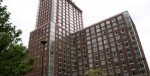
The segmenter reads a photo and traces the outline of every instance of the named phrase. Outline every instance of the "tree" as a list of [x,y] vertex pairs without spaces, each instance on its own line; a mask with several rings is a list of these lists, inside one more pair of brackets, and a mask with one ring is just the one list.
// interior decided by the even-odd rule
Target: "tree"
[[90,69],[85,72],[83,76],[105,76],[104,72],[99,68],[95,69],[94,71],[94,69]]
[[34,67],[33,64],[34,66],[34,58],[29,55],[27,49],[21,42],[21,38],[19,36],[21,35],[22,31],[20,30],[16,30],[16,27],[11,25],[13,24],[9,22],[10,17],[10,13],[8,11],[7,13],[7,8],[6,6],[2,6],[2,1],[0,0],[0,76],[18,76],[23,75],[31,71]]

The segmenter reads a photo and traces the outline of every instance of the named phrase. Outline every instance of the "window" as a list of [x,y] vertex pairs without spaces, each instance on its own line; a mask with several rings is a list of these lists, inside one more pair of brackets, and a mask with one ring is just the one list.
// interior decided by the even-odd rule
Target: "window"
[[140,74],[145,74],[146,73],[145,70],[140,70]]
[[111,51],[108,49],[106,49],[107,53],[109,53]]
[[93,64],[92,63],[88,65],[91,67],[89,68],[93,67]]
[[109,37],[112,37],[114,35],[111,33],[110,32]]
[[125,37],[126,37],[126,33],[122,33],[122,36]]
[[98,45],[95,43],[92,44],[94,48],[95,47]]
[[90,36],[86,38],[88,39],[86,40],[90,40]]
[[99,31],[97,34],[98,37],[102,35],[101,34]]
[[115,31],[115,35],[118,35],[118,31]]
[[109,73],[112,74],[113,73],[112,69],[109,69]]
[[101,37],[98,37],[98,41],[101,41]]
[[93,59],[91,57],[89,60],[89,63],[92,63],[93,61]]
[[129,53],[127,55],[129,59],[131,56],[131,54]]
[[[111,63],[111,61],[112,60],[108,59],[108,63]],[[111,68],[110,66],[109,68]]]
[[110,37],[110,42],[113,42],[114,40],[113,36],[111,39]]
[[121,20],[122,18],[122,16],[118,16],[117,19],[117,20]]
[[115,66],[119,66],[118,62],[115,62]]
[[95,62],[96,66],[98,66],[100,64],[97,62]]
[[129,62],[132,63],[133,63],[133,59],[130,59]]
[[123,59],[124,59],[123,55],[120,55],[120,58]]
[[100,32],[100,29],[96,29],[96,32]]
[[117,45],[120,45],[121,44],[120,40],[117,40]]
[[116,76],[120,76],[119,72],[120,74],[120,68],[116,68],[116,72],[119,74]]
[[123,29],[122,27],[121,32],[124,33],[125,31],[124,27]]
[[96,29],[99,29],[99,25],[96,25]]
[[105,27],[101,27],[101,30],[105,30]]
[[109,20],[107,21],[106,22],[107,25],[111,23],[110,22]]
[[115,61],[113,62],[117,62],[118,60],[118,58],[116,56],[113,60]]
[[110,22],[115,22],[117,20],[114,18],[110,20],[112,21]]
[[86,33],[89,32],[89,29],[86,29]]
[[96,57],[98,55],[98,51],[95,51],[94,54]]
[[119,54],[122,55],[123,53],[123,51],[121,50],[119,50]]
[[112,53],[114,58],[115,57],[117,56],[117,53],[115,52]]
[[87,41],[87,44],[91,44],[91,41]]
[[105,34],[103,37],[103,39],[106,39],[107,38]]
[[98,42],[99,47],[101,44],[102,46],[102,41]]
[[120,28],[124,28],[124,24],[122,24],[121,23]]
[[94,35],[93,33],[92,38],[95,38],[95,34]]
[[88,45],[87,48],[90,49],[91,49],[91,45]]
[[96,55],[95,60],[98,60],[98,56],[97,57]]
[[103,46],[99,46],[99,50],[103,50]]
[[87,64],[84,64],[84,68],[87,68],[88,67]]
[[136,75],[136,71],[134,71],[136,70],[132,71],[132,75]]
[[129,40],[127,38],[123,38],[123,42],[127,42]]
[[89,28],[92,30],[90,31],[94,31],[94,27]]
[[90,52],[89,57],[90,58],[92,58],[92,54]]
[[124,76],[129,76],[127,72],[126,73],[125,71]]
[[108,58],[110,58],[110,54],[108,52],[107,57]]
[[112,52],[116,51],[116,48],[114,47],[110,50],[112,50]]
[[111,47],[115,46],[115,43],[113,41],[111,44]]
[[129,44],[127,43],[124,45],[127,47],[129,47]]
[[125,65],[126,64],[124,60],[122,60],[122,64]]
[[108,48],[109,47],[107,43],[105,46],[105,48]]
[[119,45],[118,48],[119,50],[122,49],[122,45]]
[[119,27],[114,27],[114,29],[113,27],[114,31],[119,29],[117,28]]
[[120,36],[118,34],[116,37],[116,40],[119,40],[120,38]]
[[138,42],[134,41],[132,42],[134,46],[138,44],[136,43]]
[[91,34],[94,34],[95,32],[96,31],[91,31]]
[[108,40],[104,40],[104,44],[107,44],[108,42]]
[[107,33],[104,31],[102,31],[102,35],[105,35]]
[[96,39],[94,39],[93,38],[92,43],[95,43],[96,41]]
[[101,23],[101,27],[102,27],[106,24],[103,23]]
[[118,24],[115,22],[114,21],[113,26],[116,26]]
[[86,33],[86,36],[89,36],[90,34],[91,33]]
[[108,26],[107,24],[107,29],[111,28],[111,27],[110,23]]
[[112,29],[108,29],[108,33],[112,32]]
[[134,32],[132,31],[130,31],[130,35],[134,35]]
[[[103,59],[101,62],[102,65],[105,65],[105,61]],[[105,69],[105,68],[104,67],[104,69]]]
[[101,55],[101,60],[104,60],[104,55]]

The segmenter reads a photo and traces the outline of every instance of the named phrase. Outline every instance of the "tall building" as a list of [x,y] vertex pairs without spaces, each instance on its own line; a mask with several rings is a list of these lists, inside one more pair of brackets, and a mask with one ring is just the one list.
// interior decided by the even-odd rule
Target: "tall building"
[[[58,76],[60,70],[64,70],[64,74],[71,75],[72,71],[71,59],[71,53],[70,48],[69,48],[71,44],[70,35],[71,33],[76,32],[83,28],[82,17],[82,11],[70,0],[40,0],[36,27],[35,30],[30,33],[29,46],[29,53],[37,58],[36,65],[37,63],[37,68],[32,72],[28,75],[31,76],[36,76],[40,75],[42,68],[41,70],[42,64],[42,60],[40,59],[44,58],[44,68],[43,66],[44,75],[49,76]],[[47,41],[47,43],[44,48],[44,57],[41,56],[43,52],[43,47],[41,43],[41,41]],[[61,48],[62,52],[66,53],[65,54],[61,54],[62,57],[59,57],[59,52],[57,51],[61,50],[58,48]],[[59,60],[64,60],[64,64],[59,65]],[[64,68],[59,68],[59,66],[64,66]],[[65,56],[67,58],[61,58]]]
[[92,68],[102,68],[106,75],[109,76],[150,76],[149,74],[149,70],[141,44],[137,33],[136,28],[132,20],[127,11],[121,13],[109,18],[81,30],[72,34],[71,35],[71,39],[72,37],[74,41],[74,45],[73,47],[74,51],[72,51],[75,57],[76,61],[76,66],[77,72],[74,72],[73,70],[72,76],[82,76],[82,75],[87,69]]
[[[35,26],[35,30],[30,33],[29,46],[29,53],[36,58],[36,64],[37,66],[34,71],[30,72],[27,76],[39,76],[41,75],[41,71],[43,71],[43,76],[82,76],[85,72],[87,70],[91,68],[95,69],[96,68],[102,68],[106,75],[109,76],[149,76],[149,69],[143,50],[137,33],[136,28],[131,18],[128,13],[129,12],[123,12],[119,14],[104,20],[93,25],[85,28],[83,28],[82,14],[82,10],[81,10],[70,0],[40,0],[36,28]],[[47,42],[45,46],[41,45],[41,41],[45,41]]]

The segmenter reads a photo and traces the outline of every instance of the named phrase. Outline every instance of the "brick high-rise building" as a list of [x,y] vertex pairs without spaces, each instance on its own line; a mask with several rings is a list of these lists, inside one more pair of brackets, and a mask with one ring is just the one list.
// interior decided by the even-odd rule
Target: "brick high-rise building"
[[[96,67],[102,68],[106,75],[109,76],[149,76],[149,68],[142,48],[136,29],[134,24],[131,18],[128,13],[129,12],[124,12],[109,18],[86,28],[83,28],[82,13],[82,11],[70,0],[40,0],[39,9],[37,20],[37,22],[35,30],[30,33],[29,48],[29,53],[37,59],[36,62],[37,68],[36,66],[35,70],[28,74],[28,76],[40,76],[41,74],[42,69],[43,71],[43,75],[46,76],[82,76],[85,72],[87,70],[91,68],[95,69]],[[44,48],[44,52],[43,50],[43,46],[40,41],[47,41],[47,43]],[[42,58],[43,60],[43,70],[42,67]],[[44,57],[42,57],[43,51],[44,53]]]
[[137,33],[136,28],[131,18],[128,13],[129,12],[124,12],[104,20],[93,25],[83,29],[79,31],[72,34],[71,35],[71,39],[72,37],[74,41],[74,45],[73,48],[75,49],[74,53],[73,53],[76,59],[76,65],[77,63],[76,69],[77,67],[77,72],[72,72],[76,74],[72,76],[82,76],[86,69],[99,67],[103,69],[103,70],[107,76],[149,76],[149,70],[148,66],[139,38]]
[[[44,48],[45,48],[44,55],[44,65],[43,69],[44,71],[44,75],[49,76],[58,76],[60,70],[63,70],[67,75],[71,75],[72,70],[71,59],[71,52],[69,46],[70,48],[71,42],[70,37],[69,35],[74,32],[78,31],[83,28],[82,17],[82,11],[70,0],[40,0],[39,6],[39,10],[38,14],[36,27],[35,30],[30,33],[29,47],[29,51],[31,55],[35,56],[37,59],[36,64],[38,65],[36,69],[28,75],[31,76],[36,76],[40,75],[42,69],[41,68],[42,60],[41,62],[42,56],[43,50],[42,52],[43,47],[41,43],[41,41],[47,41],[47,43]],[[61,54],[62,57],[60,59],[59,55],[60,56],[58,51],[61,49],[59,49],[60,47],[65,54]],[[59,65],[59,61],[61,61],[65,63],[66,64],[61,64]],[[59,66],[63,66],[65,67],[63,68],[59,68]],[[68,53],[67,51],[68,49]]]

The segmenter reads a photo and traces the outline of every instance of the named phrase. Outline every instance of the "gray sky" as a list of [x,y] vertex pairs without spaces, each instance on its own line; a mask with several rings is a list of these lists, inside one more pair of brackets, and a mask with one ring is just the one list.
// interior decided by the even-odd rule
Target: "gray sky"
[[[127,10],[131,16],[136,26],[144,51],[149,65],[150,67],[150,45],[149,47],[150,41],[150,4],[150,0],[73,0],[77,6],[83,10],[83,14],[84,26],[85,27],[100,21],[117,14]],[[34,30],[35,26],[37,12],[38,4],[38,0],[4,0],[3,4],[4,4],[8,6],[8,11],[11,12],[11,22],[23,31],[22,38],[24,45],[28,46],[29,33],[33,30]]]

